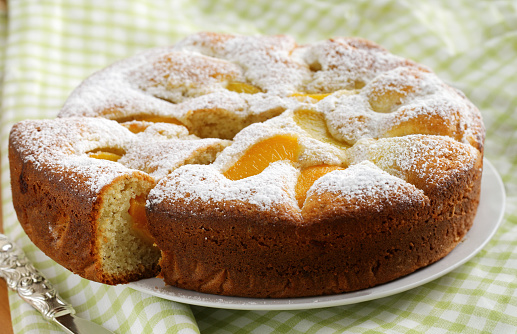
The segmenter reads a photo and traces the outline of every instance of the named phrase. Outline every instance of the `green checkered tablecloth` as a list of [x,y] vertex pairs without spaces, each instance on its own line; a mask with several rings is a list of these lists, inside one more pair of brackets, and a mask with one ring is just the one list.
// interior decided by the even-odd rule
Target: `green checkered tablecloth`
[[[92,320],[118,333],[272,333],[340,333],[344,332],[401,333],[442,333],[455,332],[478,333],[517,333],[517,3],[513,1],[433,1],[385,0],[363,1],[265,0],[246,1],[172,0],[128,0],[120,1],[86,0],[67,1],[51,0],[12,0],[0,19],[1,53],[1,180],[5,230],[23,249],[35,264],[54,284],[63,297],[76,308],[78,315]],[[28,239],[17,221],[11,201],[7,154],[8,133],[12,125],[19,120],[33,118],[54,118],[69,93],[87,76],[113,62],[149,47],[172,44],[187,35],[202,30],[240,33],[291,34],[300,42],[311,42],[335,36],[359,36],[376,41],[395,53],[428,65],[446,81],[463,90],[482,112],[487,130],[485,155],[501,174],[507,190],[506,213],[501,227],[486,247],[469,262],[443,277],[417,288],[393,296],[353,305],[298,311],[236,311],[186,305],[161,299],[121,286],[111,287],[87,281],[72,274],[42,254]],[[44,319],[14,293],[9,293],[14,333],[59,333],[58,329]]]

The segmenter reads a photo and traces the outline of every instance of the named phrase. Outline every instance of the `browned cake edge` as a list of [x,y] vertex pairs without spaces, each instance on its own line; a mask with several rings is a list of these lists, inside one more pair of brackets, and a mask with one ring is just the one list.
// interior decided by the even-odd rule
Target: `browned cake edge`
[[26,233],[33,243],[48,256],[66,268],[84,278],[107,284],[117,284],[126,283],[144,278],[155,277],[159,271],[157,263],[144,263],[135,270],[116,274],[104,272],[102,258],[99,252],[99,246],[102,242],[98,226],[105,195],[117,183],[129,181],[135,179],[140,182],[152,182],[139,174],[130,174],[122,175],[106,186],[99,193],[94,192],[84,184],[84,175],[69,173],[56,173],[51,166],[40,165],[36,167],[33,160],[28,159],[21,151],[24,145],[14,145],[10,139],[9,148],[9,155],[13,204],[19,220]]
[[207,293],[236,296],[259,297],[296,297],[342,293],[372,287],[404,276],[441,259],[454,249],[472,226],[479,201],[482,169],[481,153],[472,167],[453,177],[439,187],[429,188],[426,194],[429,200],[420,207],[410,206],[402,202],[386,207],[380,212],[371,207],[354,214],[339,211],[343,206],[334,206],[329,210],[302,223],[289,215],[280,215],[258,212],[249,204],[227,202],[217,205],[200,202],[191,202],[187,204],[162,202],[147,208],[151,231],[162,251],[161,272],[166,284]]

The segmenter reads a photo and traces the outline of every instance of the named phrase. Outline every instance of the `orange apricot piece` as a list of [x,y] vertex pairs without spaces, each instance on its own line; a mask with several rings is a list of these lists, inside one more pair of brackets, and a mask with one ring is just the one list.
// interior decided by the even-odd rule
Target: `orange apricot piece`
[[116,162],[117,161],[121,158],[121,155],[115,153],[102,151],[98,151],[96,152],[92,152],[88,154],[88,157],[99,159],[107,160]]
[[320,101],[331,94],[332,93],[314,94],[296,93],[294,93],[290,96],[295,98],[301,101],[305,101],[307,97],[308,98],[313,99],[317,101]]
[[343,170],[344,168],[338,166],[328,165],[318,165],[314,166],[308,167],[302,170],[298,178],[297,183],[295,187],[295,196],[300,208],[302,207],[305,201],[307,193],[310,188],[314,183],[317,180],[326,174],[335,170]]
[[300,149],[297,137],[290,135],[277,135],[261,141],[251,146],[238,161],[222,174],[230,180],[237,180],[258,174],[268,167],[270,163],[283,160],[288,160],[293,162],[297,161]]
[[154,239],[150,233],[147,226],[147,221],[146,212],[145,208],[146,200],[144,196],[138,196],[130,200],[130,206],[128,211],[129,215],[133,218],[133,224],[132,228],[140,237],[150,244],[154,243]]
[[348,147],[347,145],[335,139],[330,133],[326,124],[325,118],[321,113],[305,109],[299,109],[294,112],[294,116],[293,118],[297,125],[299,126],[313,138],[322,142],[336,146],[340,148]]
[[242,82],[229,82],[226,88],[227,90],[239,93],[254,94],[262,92],[263,91],[259,88],[255,86]]

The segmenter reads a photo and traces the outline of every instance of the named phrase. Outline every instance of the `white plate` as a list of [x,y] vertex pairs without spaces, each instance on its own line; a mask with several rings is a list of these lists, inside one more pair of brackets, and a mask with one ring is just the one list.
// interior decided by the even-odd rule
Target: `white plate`
[[454,250],[441,260],[409,275],[391,282],[371,288],[354,292],[328,296],[279,299],[267,299],[220,296],[186,290],[170,286],[165,286],[162,280],[157,278],[148,279],[128,284],[131,288],[166,299],[187,304],[227,309],[250,310],[284,310],[307,309],[327,307],[352,304],[393,295],[422,285],[443,276],[468,261],[480,251],[494,235],[500,224],[504,213],[505,195],[504,187],[500,177],[489,161],[485,159],[479,208],[473,226],[464,239]]

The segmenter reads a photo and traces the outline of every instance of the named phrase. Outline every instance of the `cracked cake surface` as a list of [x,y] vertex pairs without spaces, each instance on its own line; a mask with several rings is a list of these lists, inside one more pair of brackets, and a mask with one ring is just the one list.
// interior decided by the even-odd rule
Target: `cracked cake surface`
[[429,68],[393,54],[373,42],[358,38],[337,38],[300,46],[289,36],[244,36],[199,32],[172,46],[152,49],[116,63],[90,76],[72,92],[55,120],[26,120],[14,125],[10,135],[9,154],[14,205],[23,228],[36,245],[57,262],[88,279],[113,285],[159,275],[167,284],[203,292],[236,296],[280,298],[342,293],[371,287],[407,275],[444,257],[460,242],[473,223],[478,204],[483,163],[484,128],[479,111],[461,92],[443,82]]

